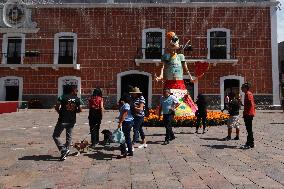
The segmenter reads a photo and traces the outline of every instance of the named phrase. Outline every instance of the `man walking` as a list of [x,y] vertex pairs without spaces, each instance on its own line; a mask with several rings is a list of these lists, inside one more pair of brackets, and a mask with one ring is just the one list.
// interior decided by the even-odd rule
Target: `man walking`
[[[53,138],[61,154],[60,161],[64,161],[70,152],[69,148],[71,144],[72,138],[72,131],[74,126],[76,122],[76,113],[78,113],[82,111],[81,107],[79,106],[83,103],[82,102],[77,96],[77,89],[76,89],[72,86],[65,86],[64,93],[64,95],[60,96],[57,101],[57,104],[55,105],[55,109],[59,115],[58,121],[55,127],[53,134]],[[62,144],[59,138],[64,129],[66,129],[66,143]]]
[[166,134],[164,144],[169,144],[169,141],[176,139],[172,130],[172,121],[174,114],[175,110],[180,104],[177,98],[173,95],[171,95],[170,90],[171,89],[164,89],[163,91],[163,95],[160,100],[160,104],[159,115],[160,116],[162,111],[163,115],[163,125],[165,126],[166,130]]

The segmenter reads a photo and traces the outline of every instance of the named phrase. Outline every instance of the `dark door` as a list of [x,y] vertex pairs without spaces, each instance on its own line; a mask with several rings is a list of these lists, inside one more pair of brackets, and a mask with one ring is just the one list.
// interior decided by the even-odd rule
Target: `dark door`
[[5,100],[8,101],[18,101],[19,97],[19,86],[6,86],[6,96]]
[[234,92],[236,95],[239,94],[240,94],[240,81],[236,79],[226,79],[224,82],[224,93],[225,97],[227,94],[228,96],[230,92]]
[[132,87],[138,87],[142,93],[146,101],[146,106],[148,106],[148,95],[149,77],[144,75],[138,74],[128,74],[130,75],[122,76],[121,79],[121,97],[124,93],[128,93],[131,86]]
[[67,91],[71,89],[69,88],[73,88],[77,89],[77,85],[70,85],[67,84],[63,85],[63,95],[65,95],[69,92]]

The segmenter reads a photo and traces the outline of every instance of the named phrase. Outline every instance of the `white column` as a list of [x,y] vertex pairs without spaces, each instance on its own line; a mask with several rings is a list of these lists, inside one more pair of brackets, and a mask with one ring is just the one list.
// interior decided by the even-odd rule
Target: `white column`
[[273,106],[281,106],[280,103],[280,98],[279,73],[278,54],[277,32],[277,13],[276,15],[277,10],[276,7],[272,7],[270,8],[271,26],[271,42],[272,68],[272,72],[273,90]]

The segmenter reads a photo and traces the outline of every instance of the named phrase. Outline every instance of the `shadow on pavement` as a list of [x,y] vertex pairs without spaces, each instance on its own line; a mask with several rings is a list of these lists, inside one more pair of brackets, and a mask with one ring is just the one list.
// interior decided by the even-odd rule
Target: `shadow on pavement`
[[147,141],[147,144],[163,144],[165,142],[163,141]]
[[222,145],[203,145],[201,146],[209,147],[215,149],[238,149],[238,146],[234,146]]
[[175,132],[175,134],[195,134],[195,132],[178,132],[180,133]]
[[147,134],[144,136],[164,136],[166,134]]
[[107,154],[100,151],[95,151],[95,153],[91,154],[85,154],[83,155],[93,159],[100,160],[109,160],[116,159],[117,155],[111,154]]
[[203,140],[214,141],[224,141],[224,139],[216,138],[210,138],[206,137],[208,138],[199,138]]
[[17,159],[20,160],[27,160],[42,161],[59,161],[59,157],[54,157],[50,155],[33,155],[31,156],[24,156],[20,158]]

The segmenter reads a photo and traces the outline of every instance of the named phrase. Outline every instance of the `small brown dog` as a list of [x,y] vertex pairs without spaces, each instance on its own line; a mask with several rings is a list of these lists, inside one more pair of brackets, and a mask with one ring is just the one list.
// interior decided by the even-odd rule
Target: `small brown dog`
[[81,152],[85,152],[85,148],[88,152],[89,150],[89,145],[90,145],[88,141],[87,140],[83,140],[79,143],[74,143],[73,147],[77,149],[78,151],[76,155],[77,156],[79,156]]

